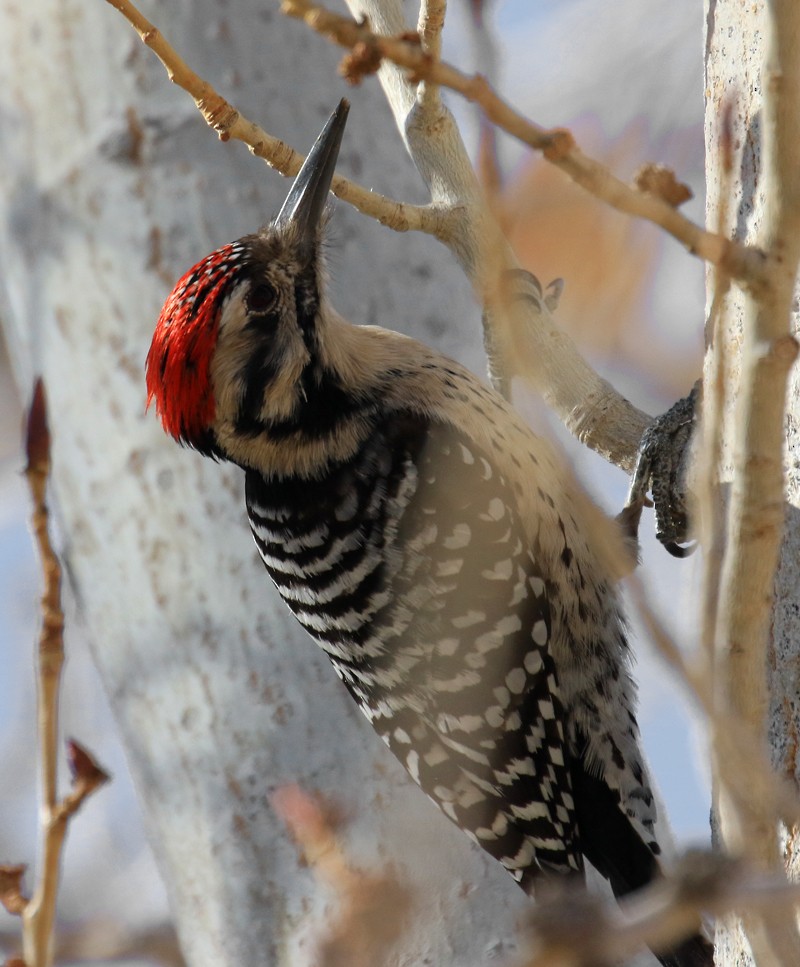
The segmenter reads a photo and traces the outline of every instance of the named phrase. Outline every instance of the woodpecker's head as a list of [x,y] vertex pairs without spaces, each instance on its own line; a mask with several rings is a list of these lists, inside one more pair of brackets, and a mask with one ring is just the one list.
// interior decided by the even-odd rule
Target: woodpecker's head
[[[178,280],[160,314],[146,362],[148,406],[153,400],[164,429],[179,441],[208,454],[237,458],[228,442],[264,435],[289,437],[298,421],[326,420],[337,390],[325,375],[319,352],[321,303],[320,235],[324,212],[349,107],[344,99],[326,124],[298,174],[277,218],[258,234],[247,236],[214,251]],[[322,386],[326,400],[320,400],[308,411],[310,393],[316,399]]]

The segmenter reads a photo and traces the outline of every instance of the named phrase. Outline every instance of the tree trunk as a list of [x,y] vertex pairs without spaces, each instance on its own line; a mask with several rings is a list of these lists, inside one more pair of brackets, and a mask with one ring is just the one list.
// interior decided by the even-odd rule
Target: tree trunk
[[[279,205],[287,184],[237,144],[219,144],[184,94],[168,86],[161,66],[114,10],[97,0],[42,0],[0,7],[3,159],[0,163],[0,251],[3,265],[2,314],[22,394],[41,372],[49,397],[54,445],[53,493],[62,524],[65,562],[121,732],[186,956],[194,966],[285,964],[299,950],[304,917],[325,903],[269,802],[271,792],[292,781],[334,797],[348,818],[346,843],[364,864],[393,865],[414,890],[416,918],[399,951],[410,963],[463,964],[509,939],[526,898],[497,865],[480,854],[414,787],[355,709],[323,656],[274,595],[247,533],[240,472],[178,450],[144,408],[143,363],[159,308],[177,276],[216,246],[258,228]],[[334,53],[322,40],[261,2],[242,0],[233,7],[197,0],[190,4],[146,4],[144,8],[188,61],[249,115],[300,150],[306,150],[345,88],[335,83]],[[384,324],[415,335],[475,363],[480,326],[467,284],[447,253],[429,238],[394,235],[339,206],[333,222],[331,256],[335,305],[356,322]],[[341,159],[342,171],[402,199],[423,195],[376,85],[357,91]]]
[[[775,191],[763,153],[765,62],[769,37],[768,6],[763,2],[744,4],[706,0],[706,119],[707,223],[710,229],[718,226],[720,197],[729,185],[730,223],[722,228],[741,242],[757,245],[764,243],[762,225],[769,193]],[[797,367],[789,382],[785,443],[787,499],[785,506],[785,526],[780,562],[775,584],[775,603],[763,671],[767,685],[768,705],[766,726],[773,766],[779,775],[798,781],[798,697],[800,690],[800,582],[797,571],[800,558],[800,517],[797,510],[800,487],[797,456],[800,413]],[[746,306],[746,296],[735,286],[726,298],[722,331],[729,371],[729,398],[724,418],[722,481],[731,482],[733,471],[737,393]],[[751,951],[738,922],[730,920],[718,926],[718,963],[724,967],[743,967],[753,962]],[[800,870],[800,854],[795,833],[786,834],[782,852],[788,874],[796,878]],[[724,171],[723,116],[729,111],[734,169],[727,180]],[[714,279],[709,272],[708,306],[713,298]],[[796,306],[792,329],[797,332]]]

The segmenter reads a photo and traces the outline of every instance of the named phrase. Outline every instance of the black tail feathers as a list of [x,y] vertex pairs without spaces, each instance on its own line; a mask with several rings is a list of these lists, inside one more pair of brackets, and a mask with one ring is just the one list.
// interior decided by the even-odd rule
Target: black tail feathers
[[[622,811],[615,795],[602,779],[587,772],[582,761],[574,761],[572,769],[573,791],[576,807],[582,852],[592,865],[609,881],[615,896],[619,898],[646,886],[661,874],[658,860]],[[654,954],[664,967],[714,967],[713,946],[702,936],[698,934],[682,942],[671,951]]]

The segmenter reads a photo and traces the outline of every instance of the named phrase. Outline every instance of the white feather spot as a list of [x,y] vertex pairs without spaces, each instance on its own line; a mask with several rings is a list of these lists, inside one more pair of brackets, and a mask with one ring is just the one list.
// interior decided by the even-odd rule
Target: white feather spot
[[451,718],[450,726],[450,730],[457,729],[463,732],[470,733],[480,729],[483,725],[484,721],[482,717],[477,715],[467,715],[456,718]]
[[435,680],[433,684],[436,690],[441,692],[454,693],[466,688],[471,687],[480,683],[480,676],[474,671],[465,671],[451,679],[444,680],[440,679]]
[[523,668],[518,667],[511,670],[507,675],[505,681],[508,688],[512,694],[521,694],[525,688],[527,677]]
[[497,648],[504,642],[502,636],[496,628],[478,636],[475,640],[475,646],[480,654],[484,654]]
[[505,858],[501,861],[504,865],[513,869],[525,870],[533,860],[534,850],[532,843],[525,839],[518,853],[512,858]]
[[443,542],[444,549],[454,550],[466,547],[470,543],[472,534],[469,526],[465,523],[459,523],[454,528],[450,536],[446,537]]
[[542,620],[537,621],[532,630],[531,636],[534,642],[539,645],[542,646],[546,644],[548,640],[548,631],[546,622]]
[[541,672],[543,665],[541,654],[536,651],[531,651],[526,654],[523,664],[526,672],[530,675],[535,675]]
[[529,580],[530,587],[536,597],[541,597],[545,591],[545,585],[543,580],[538,577],[531,577]]
[[485,713],[485,718],[488,724],[493,728],[501,728],[503,724],[504,720],[503,710],[498,706],[490,706]]
[[435,743],[423,757],[426,764],[431,767],[439,765],[447,760],[448,756],[447,752],[440,744]]
[[471,610],[462,615],[452,620],[452,625],[457,628],[461,629],[471,627],[485,621],[485,614],[482,612]]
[[515,818],[526,820],[531,820],[548,817],[548,809],[546,804],[538,802],[531,802],[523,806],[512,806],[512,813]]
[[496,563],[492,570],[486,569],[481,572],[481,576],[488,580],[496,580],[507,581],[511,578],[513,567],[513,562],[509,559]]
[[494,497],[490,501],[487,512],[490,519],[496,521],[501,520],[505,514],[505,506],[502,500],[498,497]]
[[493,689],[493,693],[498,702],[499,706],[503,709],[507,708],[510,701],[510,692],[503,686]]
[[452,656],[457,651],[460,644],[460,638],[446,638],[440,640],[437,645],[437,651],[442,655],[448,657]]
[[[458,819],[456,813],[454,804],[450,802],[440,802],[440,807],[446,816],[456,823],[458,823]],[[467,834],[474,839],[470,833]]]
[[520,617],[516,614],[510,614],[499,620],[495,627],[496,631],[503,636],[507,636],[520,630],[522,626]]
[[508,819],[504,813],[498,812],[497,816],[492,824],[492,830],[497,836],[501,836],[506,833],[508,826]]

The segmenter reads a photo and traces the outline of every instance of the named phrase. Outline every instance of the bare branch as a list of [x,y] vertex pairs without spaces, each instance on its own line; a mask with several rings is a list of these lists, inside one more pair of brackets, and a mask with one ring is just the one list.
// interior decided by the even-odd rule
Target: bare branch
[[521,142],[536,150],[594,196],[620,211],[657,224],[685,246],[687,250],[714,265],[723,265],[730,276],[749,288],[758,289],[763,282],[763,256],[761,252],[705,230],[681,214],[659,195],[638,190],[616,178],[607,168],[581,151],[570,132],[564,129],[546,129],[530,121],[501,99],[481,75],[468,75],[430,55],[417,44],[402,38],[378,36],[366,26],[334,13],[308,0],[284,0],[282,10],[290,16],[303,20],[316,31],[354,52],[347,60],[347,78],[352,81],[375,71],[383,57],[409,71],[412,82],[431,82],[456,91],[468,100],[479,105],[488,119]]
[[49,539],[49,517],[46,496],[50,467],[50,439],[43,382],[39,380],[36,385],[28,420],[26,444],[28,464],[25,471],[33,501],[33,529],[39,550],[44,580],[44,590],[41,603],[42,619],[38,653],[37,702],[41,788],[40,821],[42,865],[34,895],[17,910],[22,914],[24,960],[34,967],[50,967],[53,955],[53,934],[61,855],[69,818],[79,807],[86,797],[108,778],[80,747],[72,743],[70,749],[74,783],[73,793],[60,804],[57,800],[56,778],[57,774],[59,694],[64,657],[63,635],[64,621],[60,598],[61,582],[61,565]]
[[417,28],[423,50],[434,58],[439,58],[441,53],[441,34],[444,26],[446,10],[446,0],[421,0],[420,11]]
[[[439,102],[439,110],[422,109],[403,70],[385,59],[377,73],[413,159],[436,203],[451,210],[450,235],[442,240],[458,259],[485,307],[484,329],[487,346],[492,347],[494,375],[509,386],[513,376],[519,376],[540,394],[573,435],[608,460],[629,472],[634,465],[638,443],[651,418],[628,402],[581,357],[571,339],[556,327],[546,298],[538,301],[527,292],[509,291],[508,273],[520,269],[516,257],[484,204],[481,189],[453,117]],[[367,18],[376,32],[400,34],[406,29],[398,0],[346,0],[353,15]]]
[[[417,31],[422,50],[433,57],[439,58],[441,54],[441,36],[445,21],[446,7],[446,0],[421,0]],[[440,91],[437,84],[425,82],[418,84],[417,93],[417,101],[422,112],[430,112],[434,117],[440,108]]]
[[[170,80],[191,95],[204,118],[224,142],[231,139],[243,142],[253,154],[287,177],[296,175],[304,160],[304,156],[245,117],[184,62],[157,28],[141,14],[130,0],[106,0],[109,4],[119,11],[139,34],[142,40],[156,55],[164,66]],[[412,205],[383,196],[337,174],[331,183],[333,193],[365,215],[396,231],[402,232],[415,230],[441,237],[445,232],[446,214],[434,207]]]
[[58,706],[61,672],[64,660],[63,641],[63,615],[60,602],[61,568],[50,541],[48,529],[49,514],[46,502],[46,492],[50,466],[50,442],[43,383],[37,380],[29,416],[26,446],[28,461],[26,473],[33,500],[33,529],[39,551],[44,579],[44,591],[41,604],[42,618],[38,655],[37,698],[41,795],[42,872],[35,892],[23,913],[23,932],[25,961],[43,967],[52,961],[52,933],[55,915],[59,860],[64,830],[53,831],[50,819],[56,807],[57,746],[58,742]]

